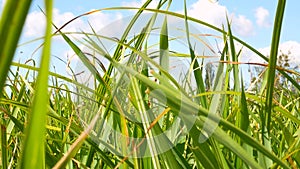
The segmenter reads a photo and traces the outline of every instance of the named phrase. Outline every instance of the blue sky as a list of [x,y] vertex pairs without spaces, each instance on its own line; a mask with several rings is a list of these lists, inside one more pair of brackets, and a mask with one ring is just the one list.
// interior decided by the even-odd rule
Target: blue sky
[[[228,13],[231,13],[237,16],[244,16],[252,22],[253,26],[253,30],[256,36],[242,36],[243,39],[248,40],[248,42],[259,47],[263,47],[269,44],[271,34],[272,30],[272,26],[271,27],[262,27],[256,24],[256,20],[255,13],[258,8],[262,8],[266,9],[269,14],[264,21],[269,21],[271,26],[272,25],[276,9],[277,1],[263,1],[259,0],[245,1],[238,1],[220,0],[219,2],[214,4],[215,8],[222,6],[226,8]],[[141,0],[130,1],[130,0],[123,1],[117,0],[104,1],[92,0],[88,1],[80,0],[67,0],[61,1],[55,0],[55,7],[62,13],[70,12],[76,15],[95,9],[118,6],[127,6],[135,4],[138,6],[142,4]],[[299,9],[297,8],[300,6],[300,2],[295,0],[287,1],[284,22],[284,26],[282,32],[282,41],[287,41],[291,40],[300,41],[300,35],[297,30],[297,25],[300,25],[300,20],[297,15]],[[173,5],[171,9],[175,11],[183,11],[183,1],[172,1]],[[192,6],[200,6],[204,4],[203,2],[209,0],[187,0],[188,6],[191,9]],[[32,11],[38,11],[38,6],[43,6],[43,0],[33,0]],[[218,13],[214,15],[217,17]],[[197,14],[193,13],[192,16]],[[108,11],[103,13],[109,13]]]
[[[187,0],[188,14],[193,17],[209,22],[217,26],[221,26],[225,21],[225,16],[227,13],[232,22],[233,33],[240,38],[266,54],[268,53],[271,40],[273,26],[273,22],[275,15],[277,1],[268,1],[254,0],[250,1],[236,0],[221,0],[215,3],[208,0]],[[62,25],[67,21],[78,15],[91,10],[119,6],[134,6],[138,7],[142,5],[145,0],[112,0],[108,1],[90,0],[56,0],[54,6],[54,21],[58,26]],[[292,0],[287,1],[282,31],[281,44],[282,51],[286,54],[289,49],[291,52],[292,61],[300,63],[300,35],[298,29],[300,24],[300,20],[297,15],[299,12],[300,1]],[[134,14],[134,11],[104,11],[96,14],[81,18],[64,29],[65,32],[72,31],[90,30],[87,21],[91,23],[96,30],[99,30],[114,20],[121,19],[126,16]],[[27,19],[20,43],[29,41],[43,35],[44,27],[44,16],[39,10],[38,6],[43,6],[43,0],[33,0],[33,4],[29,13]],[[58,38],[54,39],[53,55],[66,57],[70,49],[63,45],[63,41]],[[26,58],[25,55],[31,55],[33,50],[41,43],[37,41],[20,47],[19,48],[22,54],[17,53],[17,58]],[[177,0],[173,0],[171,9],[172,11],[183,12],[183,1]],[[210,31],[202,27],[198,27],[199,31],[205,33]],[[155,7],[157,0],[153,0],[151,7]],[[2,9],[4,0],[0,0]],[[256,59],[248,60],[252,61]]]

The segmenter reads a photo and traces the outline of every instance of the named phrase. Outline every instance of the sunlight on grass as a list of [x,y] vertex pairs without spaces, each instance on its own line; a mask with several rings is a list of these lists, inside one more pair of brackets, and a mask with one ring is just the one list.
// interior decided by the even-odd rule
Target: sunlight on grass
[[[1,96],[0,100],[1,130],[1,168],[8,168],[173,168],[296,168],[300,166],[299,140],[299,102],[299,71],[277,65],[281,26],[286,2],[282,0],[278,2],[271,46],[270,57],[265,56],[256,49],[237,37],[231,27],[230,19],[221,29],[200,20],[187,16],[188,11],[184,0],[184,15],[170,11],[171,1],[159,1],[155,9],[146,8],[152,3],[148,0],[140,8],[128,7],[111,7],[87,12],[74,18],[58,29],[52,22],[52,1],[45,1],[47,24],[43,41],[41,59],[39,67],[35,67],[35,61],[30,59],[24,63],[13,62],[13,57],[17,47],[18,41],[31,1],[20,0],[18,8],[13,8],[17,2],[7,1],[1,18],[0,35],[0,56],[0,78]],[[63,28],[75,20],[100,11],[121,11],[136,10],[135,15],[131,17],[126,26],[121,27],[121,36],[113,37],[97,32],[90,23],[91,33],[83,32],[63,32]],[[55,45],[50,39],[55,36],[60,36],[78,58],[78,67],[72,67],[69,62],[65,61],[71,76],[49,71],[51,51],[50,47]],[[240,44],[265,60],[267,64],[238,62],[243,50],[237,50],[236,43]],[[215,35],[203,35],[194,31],[194,25],[201,25],[215,31]],[[225,46],[217,52],[209,42],[209,38],[218,38]],[[254,80],[242,72],[243,65],[249,66],[249,71],[259,77]],[[79,33],[83,38],[78,40],[71,37]],[[26,46],[36,40],[22,44]],[[80,44],[86,48],[81,50]],[[249,85],[244,79],[249,79]],[[113,47],[107,46],[109,42]],[[55,33],[51,34],[53,28]]]

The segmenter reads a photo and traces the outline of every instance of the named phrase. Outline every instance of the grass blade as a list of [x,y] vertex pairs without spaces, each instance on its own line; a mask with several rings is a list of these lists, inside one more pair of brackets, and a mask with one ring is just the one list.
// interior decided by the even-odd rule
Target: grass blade
[[[274,24],[272,39],[271,49],[268,69],[267,86],[266,100],[265,109],[265,114],[267,129],[268,133],[270,133],[271,125],[271,120],[273,105],[272,103],[273,97],[274,86],[276,69],[277,58],[279,42],[280,42],[280,36],[283,18],[285,7],[286,0],[279,0],[278,2],[275,19]],[[262,128],[262,133],[264,130],[264,128]]]
[[1,155],[2,167],[4,168],[8,168],[8,161],[7,154],[8,156],[7,149],[7,132],[6,127],[1,121]]
[[[142,95],[139,88],[137,79],[134,77],[132,77],[131,82],[132,87],[135,92],[133,92],[135,95],[135,99],[136,97],[138,110],[141,114],[140,114],[143,124],[144,131],[147,131],[150,127],[149,123],[148,125],[149,119],[148,114],[146,108],[146,107],[143,101]],[[157,155],[157,148],[156,148],[154,140],[152,139],[154,135],[153,134],[152,130],[149,130],[148,134],[146,134],[146,138],[148,142],[149,140],[149,150],[151,154],[151,158],[153,163],[154,168],[157,169],[161,168],[159,164],[159,159]]]
[[[113,55],[113,59],[118,60],[120,59],[122,51],[122,43],[124,43],[125,42],[128,35],[134,24],[147,6],[151,3],[152,0],[147,0],[138,11],[134,16],[123,33],[121,38],[120,41],[120,42],[116,48],[116,49]],[[113,65],[111,64],[110,64],[108,69],[104,77],[105,83],[106,81],[109,85],[109,79],[111,75],[113,69]],[[103,87],[102,88],[101,86],[100,91],[103,91]]]
[[[184,2],[184,17],[185,21],[186,33],[189,49],[191,57],[191,63],[193,63],[193,67],[194,75],[197,85],[197,93],[202,93],[206,91],[205,88],[204,81],[202,75],[202,69],[200,69],[200,66],[196,57],[190,41],[190,36],[189,32],[188,19],[187,13],[186,0]],[[207,108],[207,104],[206,97],[200,97],[200,102],[203,107]]]
[[[53,168],[54,169],[66,168],[66,166],[70,160],[74,157],[83,144],[86,139],[87,139],[88,135],[94,126],[96,122],[99,118],[99,113],[97,113],[97,114],[93,119],[92,121],[86,129],[87,130],[83,131],[73,144],[71,146],[67,153],[59,160]],[[100,111],[101,107],[99,110]]]
[[168,31],[167,21],[167,17],[166,15],[161,29],[160,38],[160,64],[163,69],[167,72],[168,72],[169,68],[169,48]]
[[23,148],[23,153],[21,159],[21,165],[20,163],[21,168],[29,169],[34,168],[45,168],[45,146],[44,148],[45,133],[46,129],[45,128],[46,121],[47,107],[49,99],[48,90],[48,78],[50,61],[51,47],[51,30],[52,24],[51,26],[52,18],[52,0],[48,1],[45,1],[46,11],[46,19],[47,25],[46,23],[45,40],[45,44],[43,49],[41,62],[40,66],[41,68],[37,78],[36,87],[36,92],[34,98],[31,112],[29,116],[29,120],[28,125],[26,129],[25,136],[25,140]]
[[[0,40],[1,38],[0,45],[0,80],[0,90],[2,91],[6,78],[9,68],[13,59],[14,54],[16,50],[17,44],[21,34],[22,30],[28,11],[31,4],[32,0],[20,0],[18,1],[6,1],[5,6],[3,12],[1,16],[0,27]],[[1,91],[0,96],[3,95]]]
[[[232,62],[238,62],[238,56],[237,56],[235,47],[234,40],[232,35],[231,26],[229,22],[228,17],[225,18],[227,18],[228,34],[229,41],[230,51]],[[240,84],[239,73],[239,68],[237,64],[234,64],[233,67],[234,84],[234,90],[237,92],[241,91],[240,90],[240,86],[239,82]],[[238,97],[237,100],[238,102]]]

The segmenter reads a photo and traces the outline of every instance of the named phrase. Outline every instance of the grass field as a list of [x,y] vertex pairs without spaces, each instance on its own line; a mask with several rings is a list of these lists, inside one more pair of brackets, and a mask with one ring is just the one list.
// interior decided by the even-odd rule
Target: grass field
[[[1,18],[0,33],[0,83],[1,164],[2,168],[155,168],[287,168],[299,168],[300,164],[299,103],[300,73],[289,67],[283,67],[284,58],[278,55],[278,48],[286,0],[279,0],[275,16],[270,56],[266,56],[242,40],[234,36],[229,19],[222,29],[186,15],[187,11],[182,15],[168,10],[172,1],[160,1],[156,9],[148,9],[149,0],[140,8],[115,7],[97,10],[77,16],[82,17],[101,11],[135,10],[136,12],[118,39],[98,34],[91,25],[92,33],[76,32],[84,37],[82,41],[89,53],[82,51],[70,33],[64,32],[52,24],[52,1],[45,1],[45,12],[47,23],[42,48],[40,63],[30,60],[25,63],[14,62],[13,59],[31,1],[27,0],[7,1]],[[68,67],[74,74],[67,76],[49,71],[54,32],[56,36],[60,36],[76,54],[83,68],[89,74],[77,74],[78,68]],[[210,69],[205,57],[199,56],[194,45],[195,38],[190,23],[207,27],[215,31],[215,37],[221,37],[225,46],[214,54],[219,56],[214,62],[214,69]],[[248,64],[256,78],[242,74],[243,63],[238,62],[242,51],[237,50],[236,43],[241,44],[266,61],[266,64],[256,63]],[[173,73],[172,61],[180,58],[188,60],[189,65],[180,76]],[[177,37],[170,33],[171,23],[167,16],[172,16],[183,23],[181,36]],[[145,11],[150,13],[141,30],[133,36],[129,35],[139,19]],[[109,52],[101,45],[102,41],[109,41],[116,46]],[[185,48],[177,51],[172,45],[174,41],[180,41]],[[158,27],[154,24],[159,17],[163,23]],[[90,79],[85,83],[79,80],[80,76]],[[244,84],[245,79],[250,79],[251,84]],[[106,59],[104,66],[101,59]],[[213,47],[206,43],[208,49]],[[153,38],[153,31],[157,37]]]

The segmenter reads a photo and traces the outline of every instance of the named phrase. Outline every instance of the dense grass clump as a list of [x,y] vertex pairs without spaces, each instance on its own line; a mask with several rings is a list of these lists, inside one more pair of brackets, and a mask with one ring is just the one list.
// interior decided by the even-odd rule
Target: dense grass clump
[[[79,49],[77,41],[71,38],[72,33],[64,32],[62,28],[57,28],[52,22],[52,1],[45,1],[47,23],[39,67],[32,59],[25,63],[12,62],[18,41],[31,1],[20,0],[15,10],[16,2],[7,0],[1,19],[0,34],[0,80],[1,96],[0,100],[1,132],[1,168],[170,168],[296,168],[300,167],[299,140],[299,89],[299,71],[285,67],[287,59],[278,54],[281,26],[285,5],[285,0],[279,0],[274,25],[270,56],[265,56],[242,40],[234,36],[229,19],[222,29],[188,16],[186,8],[184,14],[168,11],[172,1],[160,1],[156,9],[147,9],[152,0],[147,0],[141,8],[117,7],[95,10],[81,15],[68,22],[64,26],[81,17],[105,10],[136,10],[136,14],[132,17],[118,38],[112,37],[96,32],[91,24],[92,33],[80,32],[85,50]],[[68,67],[72,74],[68,76],[49,71],[50,63],[51,39],[54,34],[62,37],[79,59],[78,67]],[[242,52],[236,49],[235,43],[239,43],[264,59],[267,63],[239,63]],[[205,36],[195,33],[192,25],[204,25],[217,33],[213,36],[209,35]],[[218,53],[208,42],[209,37],[220,38],[225,46]],[[244,64],[248,64],[252,76],[244,75],[242,69]],[[114,44],[109,51],[103,42]],[[250,83],[244,84],[244,79],[248,79]],[[207,50],[199,50],[198,45]],[[142,15],[146,10],[148,15]]]

